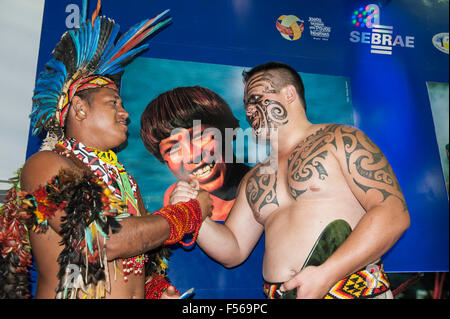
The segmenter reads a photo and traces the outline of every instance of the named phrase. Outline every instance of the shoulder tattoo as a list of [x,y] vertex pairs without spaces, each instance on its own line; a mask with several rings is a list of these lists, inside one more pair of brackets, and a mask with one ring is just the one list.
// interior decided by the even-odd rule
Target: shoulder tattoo
[[246,194],[247,200],[252,209],[260,211],[265,205],[270,204],[274,204],[277,206],[279,206],[276,194],[277,178],[276,174],[262,174],[260,169],[256,168],[250,176],[247,181],[245,190]]
[[370,190],[375,190],[382,194],[384,200],[390,196],[398,197],[406,211],[407,207],[398,182],[389,163],[384,155],[381,151],[363,132],[356,128],[337,124],[331,124],[320,129],[313,134],[309,136],[295,148],[288,159],[289,185],[291,195],[296,199],[307,190],[303,185],[304,182],[314,177],[323,180],[329,175],[324,164],[326,157],[330,152],[343,154],[345,158],[344,168],[351,177],[356,186],[366,193]]
[[405,211],[407,209],[405,201],[401,190],[399,184],[391,167],[385,156],[379,148],[361,131],[352,127],[340,126],[336,132],[336,136],[341,141],[343,150],[345,154],[346,168],[352,177],[354,183],[362,190],[366,193],[370,190],[375,190],[382,194],[384,202],[389,196],[394,196],[400,200]]

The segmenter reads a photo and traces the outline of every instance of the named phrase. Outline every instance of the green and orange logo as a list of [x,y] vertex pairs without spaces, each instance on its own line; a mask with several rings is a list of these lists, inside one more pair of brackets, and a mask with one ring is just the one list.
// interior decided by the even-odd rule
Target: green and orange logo
[[280,33],[282,37],[288,40],[292,41],[300,39],[302,35],[304,28],[304,21],[293,15],[282,15],[277,19],[276,26],[277,29]]

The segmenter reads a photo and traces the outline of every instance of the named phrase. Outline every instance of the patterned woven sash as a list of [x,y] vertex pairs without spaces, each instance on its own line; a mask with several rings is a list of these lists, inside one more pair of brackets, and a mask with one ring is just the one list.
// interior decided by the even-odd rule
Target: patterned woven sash
[[87,147],[80,142],[73,138],[68,138],[58,143],[61,146],[65,149],[72,152],[78,159],[88,166],[95,175],[103,180],[111,191],[115,194],[117,198],[125,200],[127,205],[128,211],[127,211],[130,215],[137,216],[141,216],[137,203],[137,185],[133,178],[126,172],[122,164],[117,159],[116,154],[112,151],[105,152],[96,150],[92,148]]
[[[112,151],[102,151],[87,147],[80,142],[73,138],[67,138],[56,145],[70,152],[88,167],[96,176],[104,181],[113,194],[119,199],[123,200],[126,204],[128,214],[134,216],[141,216],[137,200],[138,196],[137,185],[133,178],[126,172],[123,166],[117,159],[116,154]],[[144,272],[145,262],[149,260],[147,254],[141,254],[137,256],[128,258],[122,260],[124,276],[124,281],[128,280],[128,275],[132,273],[140,275]]]

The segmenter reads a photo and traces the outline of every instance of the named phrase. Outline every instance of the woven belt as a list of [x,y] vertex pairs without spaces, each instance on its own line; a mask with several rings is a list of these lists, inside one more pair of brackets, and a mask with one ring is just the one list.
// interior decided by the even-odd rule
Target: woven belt
[[[369,266],[348,276],[336,283],[326,295],[323,299],[359,299],[372,298],[389,290],[390,286],[387,276],[383,269],[383,265],[380,260],[378,263],[369,265]],[[282,283],[271,283],[264,281],[264,293],[268,299],[292,299],[296,298],[296,289],[284,292],[280,290]]]

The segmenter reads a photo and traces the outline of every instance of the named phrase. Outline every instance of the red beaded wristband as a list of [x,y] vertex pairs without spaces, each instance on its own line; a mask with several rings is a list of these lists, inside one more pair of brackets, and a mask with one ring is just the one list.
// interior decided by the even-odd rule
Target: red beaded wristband
[[[165,278],[161,276],[156,274],[152,274],[152,279],[148,282],[145,285],[145,299],[160,299],[162,295],[171,285]],[[179,293],[177,289],[175,289],[178,293]]]
[[[192,199],[187,202],[182,202],[172,205],[168,205],[153,214],[164,217],[168,222],[170,227],[170,235],[168,240],[163,244],[168,245],[179,243],[184,246],[188,246],[195,242],[202,222],[202,218],[201,209],[199,203],[196,199]],[[188,233],[193,233],[193,239],[188,243],[182,242],[183,237]]]

